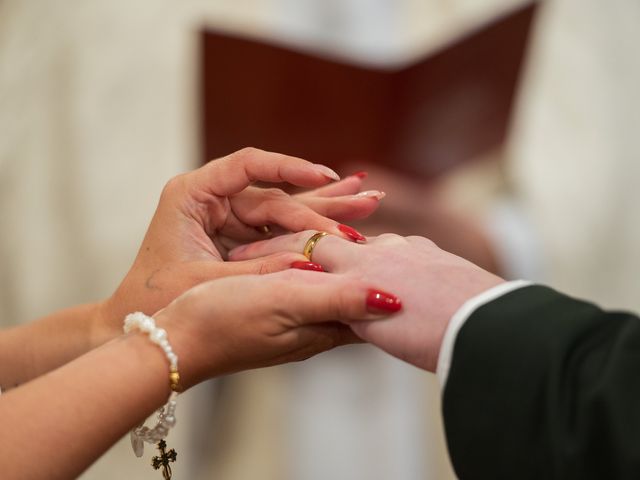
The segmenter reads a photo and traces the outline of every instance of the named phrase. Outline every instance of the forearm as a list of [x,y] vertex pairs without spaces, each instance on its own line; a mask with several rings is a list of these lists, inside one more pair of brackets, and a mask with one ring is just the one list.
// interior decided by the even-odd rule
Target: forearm
[[0,452],[12,461],[3,462],[2,475],[4,479],[38,479],[75,478],[123,435],[162,404],[168,396],[168,363],[162,351],[141,334],[120,338],[88,353],[62,367],[0,396]]
[[72,360],[115,337],[120,332],[109,331],[102,317],[102,303],[91,303],[77,306],[62,310],[32,322],[0,332],[0,387],[4,391],[27,382]]

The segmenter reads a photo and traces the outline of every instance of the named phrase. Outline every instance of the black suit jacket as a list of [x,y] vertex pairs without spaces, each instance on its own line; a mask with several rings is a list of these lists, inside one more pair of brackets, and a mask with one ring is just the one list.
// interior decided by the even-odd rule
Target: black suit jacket
[[444,392],[443,411],[448,444],[453,465],[460,479],[640,479],[640,319],[628,313],[606,312],[591,304],[573,299],[546,287],[530,286],[513,291],[479,308],[462,327],[455,342],[451,367]]

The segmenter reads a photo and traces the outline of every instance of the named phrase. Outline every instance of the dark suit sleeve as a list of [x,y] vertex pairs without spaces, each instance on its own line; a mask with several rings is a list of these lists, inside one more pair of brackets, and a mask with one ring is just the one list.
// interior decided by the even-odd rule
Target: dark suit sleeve
[[478,479],[640,479],[640,320],[631,314],[603,311],[594,305],[573,299],[546,287],[530,286],[509,293],[475,311],[462,327],[455,341],[451,366],[443,397],[443,414],[450,455],[456,472],[461,480]]

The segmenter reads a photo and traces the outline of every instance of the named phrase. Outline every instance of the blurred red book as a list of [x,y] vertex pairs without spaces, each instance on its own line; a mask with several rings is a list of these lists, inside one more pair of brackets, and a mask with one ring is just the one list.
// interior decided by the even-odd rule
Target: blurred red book
[[212,31],[202,32],[201,73],[203,161],[222,156],[245,146],[252,146],[302,157],[340,170],[341,164],[354,160],[372,162],[423,178],[430,178],[460,163],[480,156],[499,147],[505,139],[532,22],[537,5],[533,2],[471,32],[409,65],[392,69],[365,67],[343,60],[332,59],[287,47]]

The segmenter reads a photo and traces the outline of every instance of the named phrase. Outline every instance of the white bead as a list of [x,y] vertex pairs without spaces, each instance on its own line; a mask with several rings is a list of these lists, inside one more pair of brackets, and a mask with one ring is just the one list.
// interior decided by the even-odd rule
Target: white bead
[[155,328],[149,335],[150,339],[155,343],[160,343],[162,346],[161,342],[166,339],[167,335],[165,330],[161,328]]
[[146,331],[150,331],[155,328],[155,322],[150,318],[145,318],[141,320],[139,324],[139,328]]
[[[178,393],[174,391],[171,394],[166,404],[158,410],[158,419],[156,424],[152,429],[143,425],[132,430],[131,435],[131,441],[134,452],[138,457],[141,452],[141,445],[143,441],[149,443],[156,443],[166,437],[168,431],[176,424],[176,419],[174,414],[177,402],[176,401]],[[161,347],[165,354],[170,364],[171,370],[177,370],[178,358],[172,349],[165,330],[156,326],[154,319],[141,312],[136,312],[126,316],[123,326],[123,332],[129,333],[137,329],[149,335],[149,340]]]

